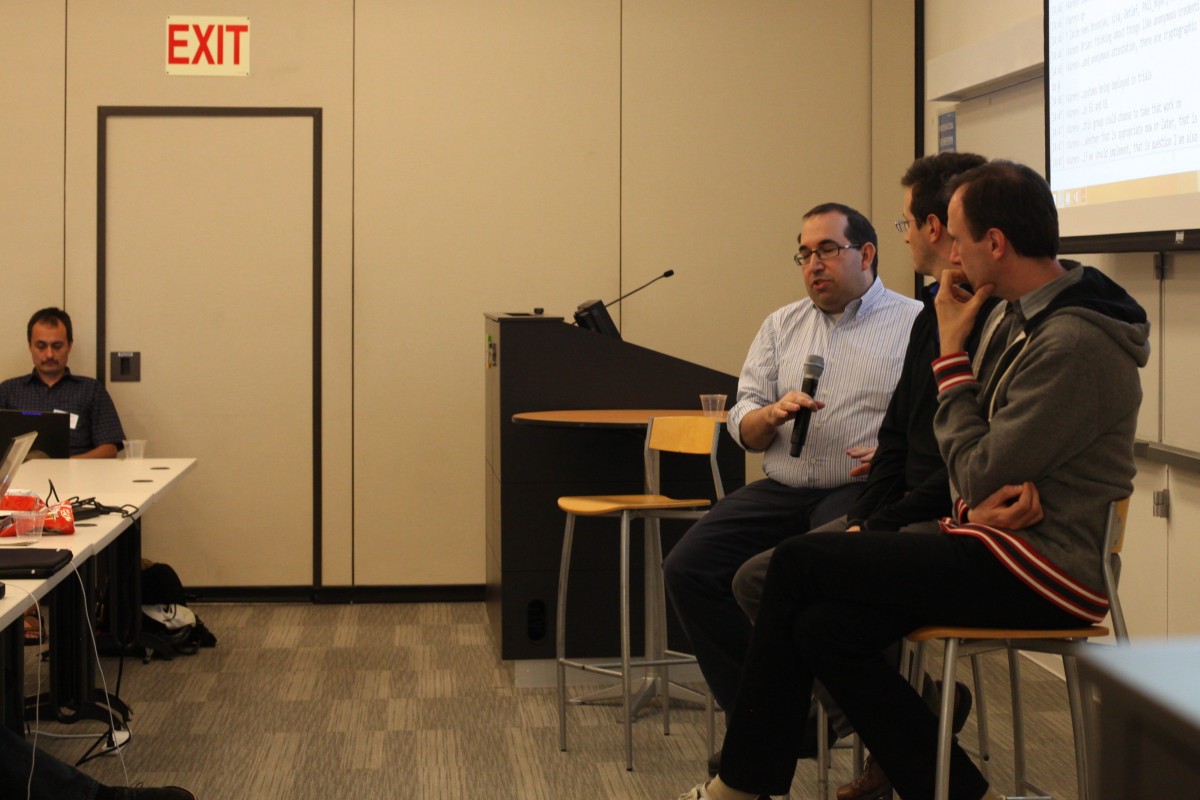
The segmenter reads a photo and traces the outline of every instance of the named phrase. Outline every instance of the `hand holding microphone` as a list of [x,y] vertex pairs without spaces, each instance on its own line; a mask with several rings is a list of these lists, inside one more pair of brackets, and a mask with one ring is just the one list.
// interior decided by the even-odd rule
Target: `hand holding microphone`
[[[818,383],[824,369],[824,360],[820,355],[810,354],[803,363],[801,392],[815,399]],[[805,442],[812,413],[812,409],[802,405],[795,415],[794,425],[791,433],[789,454],[793,457],[799,456]]]

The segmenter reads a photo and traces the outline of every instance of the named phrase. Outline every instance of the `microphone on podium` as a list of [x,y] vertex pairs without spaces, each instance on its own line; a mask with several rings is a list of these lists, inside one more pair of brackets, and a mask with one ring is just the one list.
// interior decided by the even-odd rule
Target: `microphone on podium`
[[655,282],[664,278],[669,278],[675,274],[673,269],[669,269],[653,279],[610,302],[605,304],[605,308],[609,307],[622,301],[628,297],[642,290]]
[[608,303],[604,303],[599,299],[586,301],[578,306],[574,315],[575,321],[577,326],[619,339],[621,338],[620,333],[607,311],[608,306],[616,304],[653,283],[657,281],[674,275],[674,270],[670,269],[644,284]]

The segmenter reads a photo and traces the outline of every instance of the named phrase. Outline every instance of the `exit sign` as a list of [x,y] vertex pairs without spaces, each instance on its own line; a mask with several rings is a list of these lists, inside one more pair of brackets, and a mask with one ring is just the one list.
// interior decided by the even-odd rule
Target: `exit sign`
[[212,76],[245,76],[249,74],[250,44],[250,19],[245,17],[218,17],[168,16],[166,20],[166,71],[168,75]]

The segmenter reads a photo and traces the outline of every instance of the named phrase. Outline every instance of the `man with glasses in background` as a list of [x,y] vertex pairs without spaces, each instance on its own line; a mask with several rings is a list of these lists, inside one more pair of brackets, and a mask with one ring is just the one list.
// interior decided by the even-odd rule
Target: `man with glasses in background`
[[[744,449],[763,453],[764,478],[730,493],[690,529],[664,560],[665,585],[707,682],[722,709],[732,710],[752,627],[734,597],[731,581],[744,562],[789,537],[845,515],[863,488],[866,471],[858,461],[873,450],[880,425],[899,377],[911,326],[922,304],[886,289],[877,276],[878,240],[872,224],[858,211],[839,203],[824,203],[804,214],[796,262],[802,271],[807,297],[778,309],[764,321],[750,349],[740,376],[737,398],[728,415],[728,431]],[[805,361],[811,356],[823,358],[824,366],[815,398],[801,391]],[[799,456],[789,455],[793,422],[802,408],[813,416]]]
[[[946,231],[950,182],[958,175],[986,163],[985,157],[970,153],[946,152],[914,160],[900,181],[905,190],[902,218],[894,223],[910,250],[916,274],[935,281],[923,288],[923,308],[911,330],[903,369],[878,435],[878,445],[865,488],[846,516],[820,527],[819,531],[871,531],[938,532],[938,520],[952,513],[949,477],[934,434],[933,421],[937,405],[937,386],[929,366],[941,353],[934,302],[943,271],[951,268],[951,241]],[[751,619],[756,618],[772,550],[749,559],[738,571],[733,584],[736,599]],[[891,791],[889,781],[874,759],[869,756],[862,775],[837,791],[837,800],[872,800]],[[1011,522],[1005,515],[1005,504],[1021,492],[1022,486],[1004,487],[972,513],[992,515],[989,523],[1006,528]],[[832,729],[840,739],[854,731],[847,717],[818,682],[813,690],[827,711]],[[955,688],[954,732],[962,728],[971,707],[971,694],[961,682]],[[936,709],[941,693],[928,677],[924,698]],[[975,352],[984,313],[966,341],[966,351]],[[889,659],[898,660],[898,646],[889,649]]]

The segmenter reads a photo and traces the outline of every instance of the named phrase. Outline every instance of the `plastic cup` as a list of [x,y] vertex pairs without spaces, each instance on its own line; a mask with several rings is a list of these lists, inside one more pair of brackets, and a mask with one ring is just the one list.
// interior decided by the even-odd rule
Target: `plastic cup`
[[710,417],[720,417],[724,411],[727,395],[723,394],[700,394],[700,400],[704,415]]
[[10,541],[14,544],[19,544],[23,545],[34,544],[40,541],[42,535],[46,512],[43,508],[36,510],[10,511],[13,522],[14,536]]
[[128,439],[123,440],[124,454],[124,459],[140,459],[144,458],[146,442],[148,440],[138,439]]

